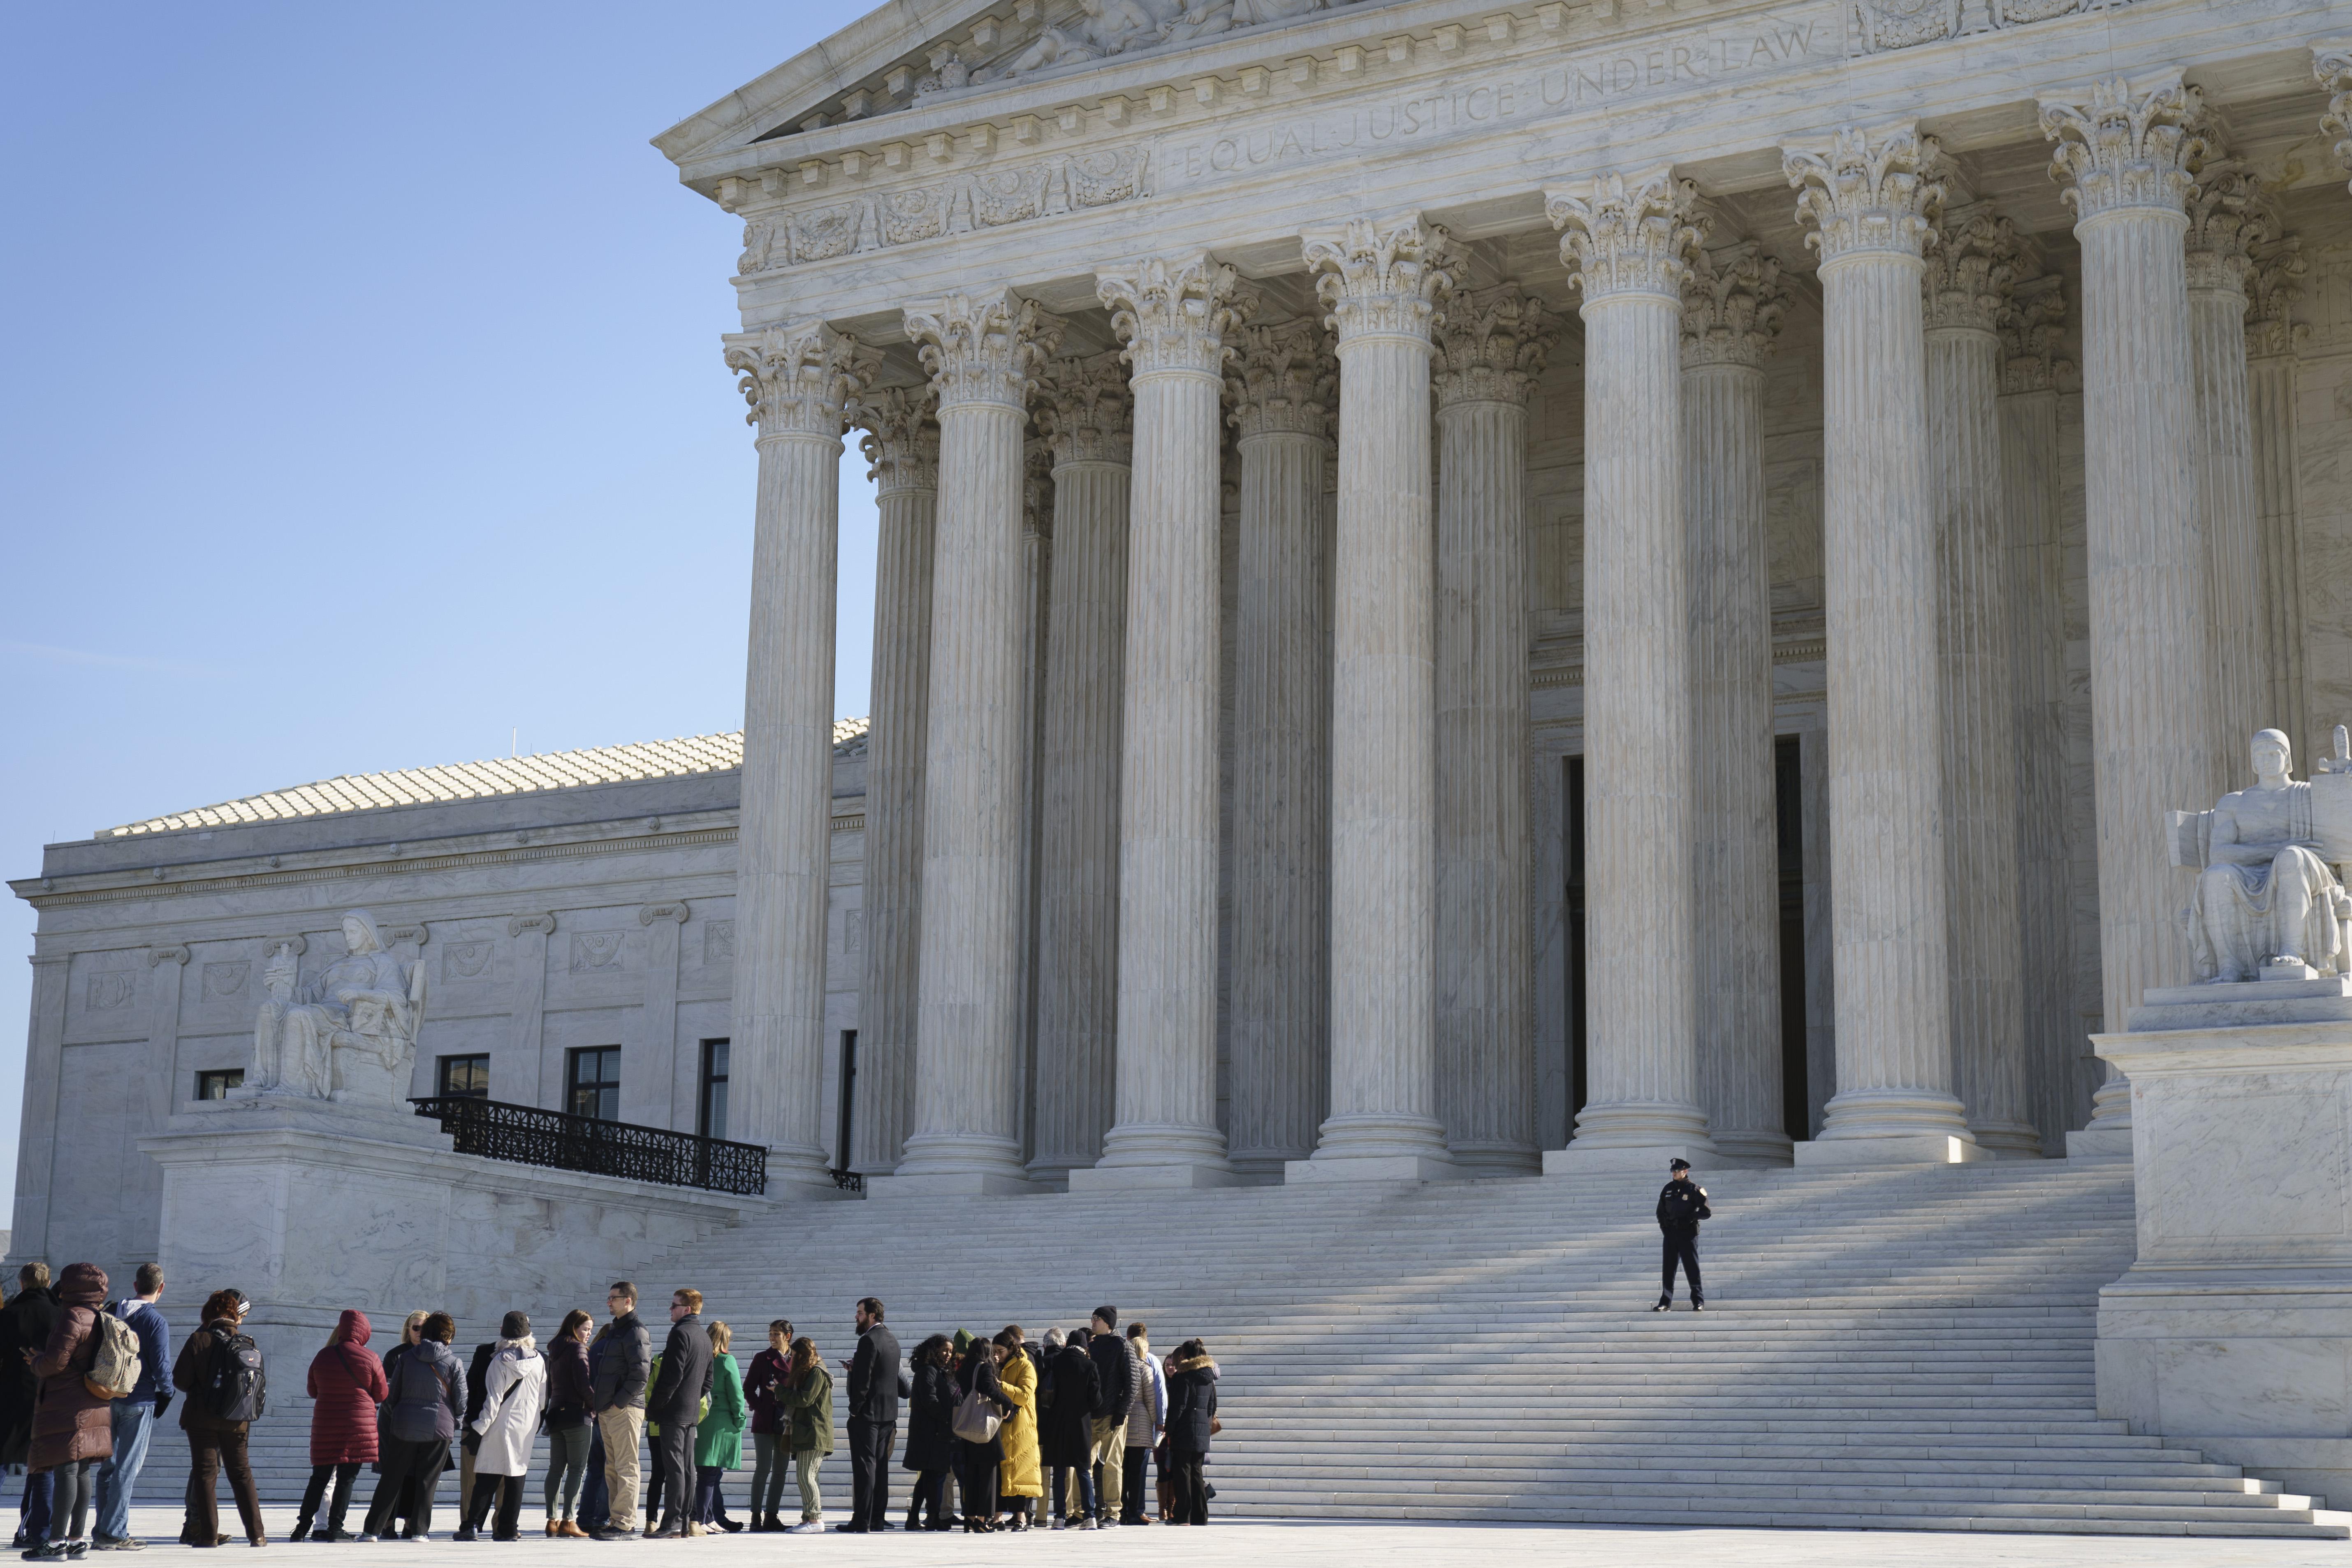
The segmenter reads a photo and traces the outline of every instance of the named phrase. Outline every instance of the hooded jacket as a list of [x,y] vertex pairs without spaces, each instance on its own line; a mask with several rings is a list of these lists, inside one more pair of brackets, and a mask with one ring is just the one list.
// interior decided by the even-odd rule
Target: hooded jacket
[[111,1454],[111,1400],[92,1394],[84,1382],[97,1357],[96,1315],[106,1309],[107,1277],[95,1264],[77,1263],[67,1267],[55,1291],[58,1310],[47,1344],[31,1364],[39,1385],[26,1462],[29,1469],[42,1470],[70,1462],[110,1458]]
[[307,1391],[313,1401],[309,1454],[313,1466],[374,1462],[380,1456],[376,1410],[387,1395],[388,1383],[383,1363],[369,1347],[373,1328],[363,1311],[345,1310],[331,1340],[314,1357],[308,1373]]
[[390,1377],[391,1389],[387,1405],[387,1436],[407,1442],[447,1441],[457,1436],[468,1394],[466,1369],[449,1345],[427,1338],[408,1349]]
[[783,1405],[789,1415],[791,1450],[796,1457],[806,1452],[827,1456],[835,1450],[832,1376],[821,1357],[783,1393]]
[[1171,1454],[1211,1452],[1212,1426],[1216,1415],[1218,1371],[1214,1361],[1204,1355],[1176,1363],[1168,1379],[1169,1387],[1166,1439]]
[[484,1375],[480,1411],[469,1425],[480,1440],[474,1460],[476,1476],[523,1476],[529,1471],[546,1394],[546,1363],[531,1335],[498,1342]]

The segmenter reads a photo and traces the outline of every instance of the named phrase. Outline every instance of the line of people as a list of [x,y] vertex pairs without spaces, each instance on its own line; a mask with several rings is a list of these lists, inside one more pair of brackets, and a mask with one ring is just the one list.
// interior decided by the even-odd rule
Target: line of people
[[[572,1310],[543,1349],[520,1310],[461,1363],[450,1313],[415,1311],[380,1358],[364,1312],[346,1310],[308,1369],[311,1468],[292,1540],[429,1539],[438,1483],[457,1450],[460,1541],[514,1541],[538,1436],[546,1434],[545,1534],[609,1542],[640,1536],[660,1540],[742,1530],[810,1533],[824,1530],[819,1471],[835,1447],[835,1376],[810,1339],[776,1319],[747,1373],[737,1366],[729,1324],[704,1321],[698,1291],[674,1291],[663,1349],[656,1354],[631,1282],[609,1289],[605,1324]],[[888,1531],[889,1478],[903,1400],[909,1415],[902,1466],[915,1475],[904,1528],[975,1531],[1143,1525],[1146,1462],[1157,1453],[1160,1522],[1205,1524],[1211,1494],[1202,1471],[1216,1422],[1217,1368],[1199,1339],[1157,1359],[1140,1322],[1119,1331],[1117,1308],[1097,1308],[1086,1329],[1050,1330],[1037,1345],[1015,1324],[990,1336],[931,1334],[904,1363],[881,1301],[856,1303],[856,1352],[841,1362],[853,1487],[849,1531]],[[161,1310],[162,1268],[142,1264],[132,1297],[110,1301],[102,1269],[72,1264],[53,1289],[37,1262],[20,1270],[18,1294],[0,1308],[0,1460],[26,1467],[16,1545],[28,1561],[78,1558],[87,1550],[139,1550],[127,1514],[152,1426],[179,1397],[191,1455],[182,1543],[222,1546],[215,1489],[226,1475],[248,1543],[268,1545],[247,1449],[251,1424],[267,1410],[267,1365],[244,1326],[251,1303],[236,1289],[214,1291],[176,1360]],[[748,1430],[753,1453],[748,1525],[728,1516],[722,1482],[741,1462]],[[359,1531],[345,1529],[360,1471],[378,1475]],[[787,1526],[780,1513],[788,1470],[798,1487],[799,1521]]]

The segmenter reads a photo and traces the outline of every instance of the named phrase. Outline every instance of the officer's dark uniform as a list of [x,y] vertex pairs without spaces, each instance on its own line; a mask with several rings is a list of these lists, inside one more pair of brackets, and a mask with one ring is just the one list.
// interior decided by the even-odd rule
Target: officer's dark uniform
[[1663,1254],[1661,1309],[1670,1306],[1674,1294],[1677,1260],[1687,1279],[1693,1307],[1702,1306],[1705,1299],[1696,1247],[1700,1221],[1711,1216],[1705,1191],[1680,1173],[1662,1189],[1655,1214],[1663,1234]]

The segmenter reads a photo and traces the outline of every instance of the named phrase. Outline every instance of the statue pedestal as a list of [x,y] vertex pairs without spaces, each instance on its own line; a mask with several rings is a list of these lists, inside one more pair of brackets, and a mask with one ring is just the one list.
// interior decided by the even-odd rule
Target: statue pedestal
[[2221,1462],[2271,1464],[2284,1439],[2296,1440],[2305,1460],[2292,1468],[2298,1487],[2352,1501],[2352,981],[2326,979],[2152,989],[2122,1034],[2094,1037],[2096,1052],[2129,1076],[2139,1257],[2128,1272],[2100,1293],[2096,1382],[2099,1415],[2127,1420],[2134,1431],[2172,1436]]

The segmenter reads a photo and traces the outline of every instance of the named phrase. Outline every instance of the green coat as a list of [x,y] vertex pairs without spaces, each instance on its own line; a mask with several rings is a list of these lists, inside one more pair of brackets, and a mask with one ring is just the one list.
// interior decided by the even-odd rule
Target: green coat
[[803,1453],[831,1454],[835,1448],[831,1373],[820,1359],[800,1384],[784,1389],[782,1404],[791,1415],[791,1451],[796,1456]]
[[738,1363],[731,1353],[715,1353],[712,1365],[711,1390],[706,1412],[698,1426],[695,1462],[698,1468],[736,1468],[742,1465],[741,1435],[748,1420],[748,1407],[744,1399]]

